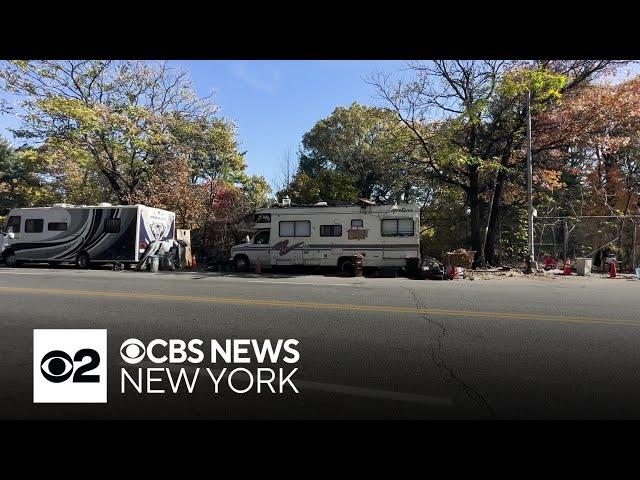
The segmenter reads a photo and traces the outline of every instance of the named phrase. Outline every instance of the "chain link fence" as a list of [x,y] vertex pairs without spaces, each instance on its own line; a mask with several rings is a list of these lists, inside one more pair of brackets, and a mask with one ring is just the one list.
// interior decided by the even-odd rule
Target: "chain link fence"
[[604,260],[607,254],[614,254],[619,263],[620,270],[632,272],[638,265],[638,248],[640,228],[640,216],[581,216],[577,217],[537,217],[534,222],[534,245],[535,259],[539,262],[543,262],[546,254],[557,260],[563,260],[567,258],[573,261],[577,258],[585,257],[593,259],[593,267],[595,271],[604,269]]

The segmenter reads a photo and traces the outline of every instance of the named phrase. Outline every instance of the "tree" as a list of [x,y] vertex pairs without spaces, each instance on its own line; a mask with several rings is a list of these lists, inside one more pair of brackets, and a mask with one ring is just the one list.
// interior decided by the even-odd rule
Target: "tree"
[[541,134],[538,142],[548,146],[540,150],[539,159],[547,168],[555,170],[563,179],[568,188],[559,195],[550,196],[547,209],[555,208],[554,214],[603,215],[626,215],[635,213],[640,199],[640,76],[617,85],[589,85],[568,95],[560,105],[539,118]]
[[162,166],[161,172],[145,184],[141,193],[145,198],[145,202],[156,207],[175,212],[177,228],[194,229],[204,224],[207,217],[207,203],[208,191],[205,185],[195,184],[192,180],[192,167],[185,157],[169,158]]
[[[201,186],[205,191],[216,190],[215,201],[204,206],[208,211],[206,216],[207,220],[196,233],[207,257],[210,261],[221,262],[228,260],[230,248],[240,240],[238,225],[242,219],[252,212],[255,208],[265,206],[267,201],[270,188],[265,179],[259,176],[247,176],[240,185],[219,182],[214,186],[206,184]],[[205,192],[204,199],[211,198]]]
[[44,169],[42,160],[33,149],[25,148],[16,150],[4,139],[0,137],[0,215],[6,215],[11,208],[38,206],[57,200],[56,193],[41,173]]
[[199,98],[186,74],[161,63],[129,61],[19,61],[5,63],[0,71],[1,87],[22,97],[22,126],[12,131],[14,135],[31,142],[30,158],[38,162],[40,175],[62,200],[73,203],[94,203],[109,200],[120,204],[144,203],[176,211],[178,225],[183,228],[205,227],[215,219],[218,195],[230,190],[238,191],[242,201],[238,208],[265,203],[268,187],[263,178],[247,175],[244,153],[239,150],[235,122],[216,116],[217,107],[210,97]]
[[214,115],[218,107],[208,98],[198,98],[186,73],[169,68],[166,63],[153,64],[136,61],[26,61],[6,62],[0,72],[0,76],[5,90],[26,97],[23,102],[22,127],[13,131],[15,136],[40,144],[46,143],[48,153],[75,151],[85,159],[90,159],[92,168],[105,177],[118,201],[124,204],[139,201],[142,188],[159,171],[159,167],[167,158],[193,153],[187,150],[194,144],[183,144],[184,134],[203,129],[209,134],[217,126]]
[[288,192],[296,174],[298,167],[298,160],[294,155],[290,148],[288,148],[284,152],[279,165],[279,170],[272,182],[278,195],[281,192]]
[[[235,124],[223,119],[216,118],[212,119],[201,119],[191,122],[182,122],[178,124],[175,133],[183,150],[188,152],[189,163],[181,162],[190,174],[190,179],[182,179],[198,189],[197,197],[203,203],[197,207],[198,213],[198,226],[206,226],[214,219],[214,206],[217,201],[217,196],[229,188],[235,187],[252,192],[260,189],[261,181],[266,185],[266,181],[260,177],[252,177],[246,174],[246,162],[244,156],[245,152],[240,152]],[[190,197],[185,189],[185,199]]]
[[[509,62],[493,61],[437,61],[429,63],[411,63],[407,68],[413,76],[410,80],[392,81],[389,76],[376,75],[370,80],[388,107],[411,133],[415,154],[406,158],[411,166],[425,177],[464,191],[470,219],[470,242],[473,250],[481,251],[483,224],[489,231],[485,252],[488,258],[493,258],[500,221],[508,207],[521,207],[522,201],[516,197],[511,204],[504,204],[505,196],[512,194],[511,186],[521,184],[520,180],[524,155],[524,135],[526,115],[524,94],[531,93],[533,114],[546,109],[561,95],[605,71],[613,63],[608,61]],[[494,198],[491,211],[487,211],[488,199],[492,192]]]
[[245,175],[239,185],[239,187],[247,204],[249,209],[259,208],[267,206],[269,199],[269,195],[271,192],[271,188],[266,180],[263,176],[253,175]]
[[292,202],[299,204],[309,204],[324,201],[329,203],[344,202],[355,202],[358,198],[358,192],[350,176],[337,170],[322,168],[313,173],[313,177],[302,169],[297,173],[289,187],[289,189],[278,192],[277,196],[281,198],[287,195],[291,198]]
[[[316,181],[324,179],[334,183],[337,179],[346,180],[344,187],[348,190],[348,183],[354,184],[358,197],[381,199],[395,197],[407,187],[399,159],[405,155],[408,132],[392,113],[386,110],[354,103],[348,107],[337,107],[330,116],[317,122],[312,129],[303,136],[299,171]],[[320,187],[319,190],[326,192],[334,189]],[[350,192],[345,192],[345,196],[350,196]],[[335,175],[327,172],[335,171]]]
[[92,167],[93,163],[91,156],[83,150],[71,145],[58,145],[51,149],[47,140],[39,147],[29,149],[37,160],[41,177],[46,179],[48,186],[55,191],[59,202],[75,204],[96,204],[100,202],[119,203],[106,177]]

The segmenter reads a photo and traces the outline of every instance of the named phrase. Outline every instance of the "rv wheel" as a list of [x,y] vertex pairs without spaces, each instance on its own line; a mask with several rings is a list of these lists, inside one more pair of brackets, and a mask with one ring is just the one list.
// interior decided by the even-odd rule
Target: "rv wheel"
[[76,267],[80,269],[85,269],[89,268],[90,263],[90,259],[89,255],[85,252],[81,252],[76,258]]
[[20,264],[17,259],[15,254],[13,251],[9,251],[4,254],[4,258],[5,264],[9,267],[16,267],[20,265]]
[[241,272],[245,272],[249,271],[250,267],[249,259],[246,256],[242,255],[237,255],[234,260],[234,264],[236,271]]
[[344,274],[349,276],[353,276],[355,272],[355,266],[351,260],[349,259],[342,259],[339,263],[338,267],[339,273]]

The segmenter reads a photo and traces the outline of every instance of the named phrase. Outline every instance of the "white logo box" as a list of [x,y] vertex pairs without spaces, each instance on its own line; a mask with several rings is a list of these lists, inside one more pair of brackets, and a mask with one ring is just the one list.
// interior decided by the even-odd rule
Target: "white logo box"
[[[33,329],[33,403],[107,403],[107,329]],[[60,351],[66,353],[66,356],[50,358],[42,365],[43,358],[51,351]],[[74,358],[80,350],[94,350],[97,355]],[[100,363],[89,371],[85,371],[91,362],[95,362],[96,358]],[[48,380],[43,373],[42,368],[55,380],[66,379],[58,382]],[[99,381],[84,382],[80,380],[97,376]]]

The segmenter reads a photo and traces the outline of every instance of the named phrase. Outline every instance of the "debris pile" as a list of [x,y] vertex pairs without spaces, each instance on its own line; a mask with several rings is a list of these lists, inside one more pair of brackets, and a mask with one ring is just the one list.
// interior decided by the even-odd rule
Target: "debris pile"
[[141,271],[147,270],[154,272],[161,270],[167,270],[171,271],[182,268],[184,264],[184,246],[179,242],[172,239],[166,240],[156,240],[150,243],[143,255],[138,265],[137,269]]
[[447,266],[459,267],[467,269],[471,269],[472,267],[476,251],[469,251],[462,248],[457,249],[452,252],[446,252]]

